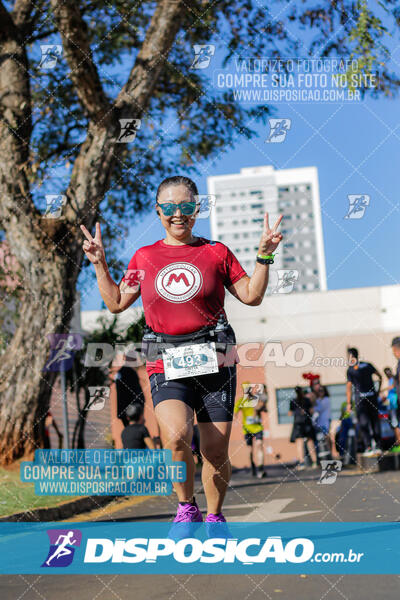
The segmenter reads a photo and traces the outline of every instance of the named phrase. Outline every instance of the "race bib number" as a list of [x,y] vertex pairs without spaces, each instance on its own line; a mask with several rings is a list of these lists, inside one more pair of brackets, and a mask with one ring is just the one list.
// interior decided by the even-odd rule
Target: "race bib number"
[[246,422],[246,424],[251,425],[256,424],[260,424],[261,422],[261,421],[260,417],[247,417]]
[[215,342],[188,345],[165,349],[162,353],[165,375],[165,380],[172,380],[186,377],[197,376],[211,373],[215,373],[219,371]]

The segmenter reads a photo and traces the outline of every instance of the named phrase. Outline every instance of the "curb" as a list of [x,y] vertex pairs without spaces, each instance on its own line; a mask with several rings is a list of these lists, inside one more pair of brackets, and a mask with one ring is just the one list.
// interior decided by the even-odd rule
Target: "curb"
[[33,522],[58,521],[65,520],[72,516],[98,508],[105,506],[120,496],[88,496],[56,506],[48,508],[40,508],[23,512],[17,513],[0,518],[0,522]]

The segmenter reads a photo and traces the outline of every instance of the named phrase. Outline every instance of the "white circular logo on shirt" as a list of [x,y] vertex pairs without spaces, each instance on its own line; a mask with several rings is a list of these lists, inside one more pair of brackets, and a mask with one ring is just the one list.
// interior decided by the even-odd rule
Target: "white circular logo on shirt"
[[187,301],[196,295],[201,288],[203,279],[200,270],[192,264],[188,263],[179,262],[168,265],[158,272],[155,279],[155,287],[159,295],[169,301],[178,303]]

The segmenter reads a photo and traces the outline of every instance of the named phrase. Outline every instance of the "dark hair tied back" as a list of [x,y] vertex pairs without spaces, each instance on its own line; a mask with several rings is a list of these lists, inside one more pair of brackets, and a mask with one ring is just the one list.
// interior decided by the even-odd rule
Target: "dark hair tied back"
[[158,187],[156,195],[156,200],[158,201],[159,196],[163,189],[170,186],[175,186],[184,185],[193,197],[198,195],[198,190],[196,185],[193,180],[187,177],[183,176],[172,176],[163,180]]

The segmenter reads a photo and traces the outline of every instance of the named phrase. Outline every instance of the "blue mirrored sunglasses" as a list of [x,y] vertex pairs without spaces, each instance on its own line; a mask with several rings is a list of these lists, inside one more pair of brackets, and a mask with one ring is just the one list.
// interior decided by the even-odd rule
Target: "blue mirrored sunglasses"
[[161,209],[165,217],[166,216],[173,216],[178,208],[180,209],[183,215],[189,216],[194,214],[199,203],[195,201],[187,201],[189,202],[175,203],[156,203]]

